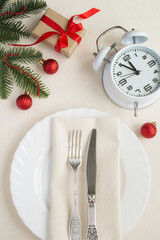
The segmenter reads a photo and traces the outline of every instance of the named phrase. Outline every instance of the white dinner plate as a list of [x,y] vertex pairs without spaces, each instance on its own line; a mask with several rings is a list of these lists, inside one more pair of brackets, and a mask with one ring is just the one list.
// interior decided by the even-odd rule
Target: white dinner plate
[[[21,141],[15,153],[11,168],[10,181],[10,187],[13,201],[19,215],[27,227],[42,240],[48,240],[49,210],[50,205],[49,192],[49,185],[51,174],[52,151],[51,124],[52,117],[86,117],[106,117],[111,115],[106,113],[92,109],[68,109],[70,110],[61,111],[47,117],[36,124],[25,136]],[[122,232],[124,236],[137,222],[142,214],[147,201],[150,189],[150,171],[147,157],[141,144],[135,135],[126,125],[121,122],[120,126],[121,140],[121,210]]]

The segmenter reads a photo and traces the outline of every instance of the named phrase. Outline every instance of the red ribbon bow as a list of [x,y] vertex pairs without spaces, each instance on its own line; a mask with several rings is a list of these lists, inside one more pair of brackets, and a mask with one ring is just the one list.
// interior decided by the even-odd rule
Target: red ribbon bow
[[56,34],[60,35],[60,37],[55,46],[55,50],[58,52],[60,52],[62,48],[64,48],[68,46],[68,35],[79,44],[81,41],[81,37],[77,34],[75,33],[83,29],[83,27],[81,23],[76,24],[73,22],[73,18],[76,17],[76,16],[81,18],[84,19],[88,18],[100,11],[101,10],[95,9],[97,8],[93,8],[88,11],[84,13],[79,15],[75,15],[70,18],[68,22],[67,29],[66,31],[63,30],[60,25],[59,26],[56,22],[44,15],[42,16],[41,21],[43,22],[55,30],[57,31],[52,31],[44,33],[35,43],[27,45],[11,44],[14,46],[31,46],[39,43],[52,36]]

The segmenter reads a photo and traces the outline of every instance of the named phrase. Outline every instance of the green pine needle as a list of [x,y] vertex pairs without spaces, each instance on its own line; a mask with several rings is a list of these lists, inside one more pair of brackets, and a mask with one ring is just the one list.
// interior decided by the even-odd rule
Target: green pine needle
[[28,17],[29,14],[35,14],[39,13],[47,7],[46,2],[43,0],[27,0],[29,1],[23,0],[18,0],[11,4],[10,7],[5,11],[8,12],[16,12],[14,13],[22,12],[25,5],[25,10],[23,14],[16,15],[12,14],[7,14],[0,17],[0,19],[4,20],[12,18],[21,18]]
[[[29,16],[29,14],[35,14],[39,13],[47,7],[46,2],[43,0],[17,0],[14,2],[9,1],[11,0],[0,0],[0,43],[14,43],[18,41],[19,41],[20,37],[25,37],[25,38],[30,36],[29,30],[27,28],[21,21],[15,21],[15,19],[20,18],[24,18]],[[18,13],[23,11],[24,7],[25,5],[25,9],[24,13],[20,14],[10,14],[10,12],[14,13]],[[7,13],[8,14],[3,14],[3,13]]]
[[[12,74],[16,81],[18,87],[19,87],[27,92],[29,92],[29,94],[35,97],[37,96],[37,88],[38,90],[37,84],[31,77],[25,74],[21,71],[17,69],[13,68],[10,68],[10,70]],[[49,95],[49,90],[43,83],[40,79],[40,76],[36,73],[35,73],[28,67],[24,68],[24,67],[20,65],[14,64],[14,66],[15,66],[22,69],[26,72],[33,76],[38,82],[40,87],[39,99],[40,98],[47,98]]]
[[11,44],[9,43],[16,43],[19,39],[19,35],[15,34],[16,33],[5,31],[7,30],[1,30],[0,28],[0,43],[4,43],[3,44],[7,43]]
[[13,83],[10,75],[8,71],[7,66],[3,61],[0,61],[0,97],[1,99],[5,99],[9,97],[12,91],[13,87]]
[[10,21],[6,21],[0,22],[1,37],[3,37],[2,33],[9,34],[14,34],[12,35],[18,38],[19,37],[28,37],[30,36],[30,32],[29,31],[26,27],[27,26],[23,25],[21,21],[14,22],[16,21],[12,20],[8,20]]
[[30,47],[26,48],[27,47],[23,47],[19,48],[15,47],[12,49],[10,49],[6,52],[8,53],[12,52],[12,54],[17,54],[17,56],[8,56],[8,62],[11,63],[16,61],[18,64],[18,62],[20,63],[25,63],[23,64],[31,63],[29,64],[36,63],[41,57],[42,59],[42,53],[40,51]]
[[0,48],[0,61],[3,60],[3,56],[5,55],[5,50],[2,46],[2,48]]
[[0,0],[0,13],[2,13],[7,9],[5,8],[9,8],[9,6],[11,3],[11,1],[9,0]]

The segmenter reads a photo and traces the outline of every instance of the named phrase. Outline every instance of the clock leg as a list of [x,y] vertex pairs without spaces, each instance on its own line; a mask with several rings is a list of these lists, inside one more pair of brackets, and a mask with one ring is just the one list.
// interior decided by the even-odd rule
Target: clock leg
[[135,101],[134,104],[134,116],[137,117],[138,104],[139,103]]

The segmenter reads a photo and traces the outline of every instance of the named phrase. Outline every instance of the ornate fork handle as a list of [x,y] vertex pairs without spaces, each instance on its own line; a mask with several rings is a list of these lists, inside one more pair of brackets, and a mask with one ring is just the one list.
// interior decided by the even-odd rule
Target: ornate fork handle
[[74,199],[72,211],[72,215],[71,216],[69,230],[70,240],[80,240],[81,238],[81,231],[80,218],[79,214],[78,201],[78,197],[77,192],[74,192]]

